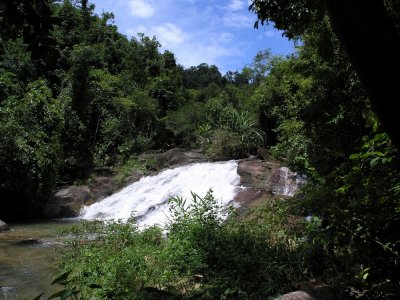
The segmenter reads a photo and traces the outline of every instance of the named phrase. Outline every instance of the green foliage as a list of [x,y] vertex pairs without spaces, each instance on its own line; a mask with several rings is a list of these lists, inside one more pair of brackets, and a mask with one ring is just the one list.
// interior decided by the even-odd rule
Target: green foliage
[[[296,54],[285,59],[280,58],[270,62],[269,73],[256,89],[250,101],[249,110],[259,116],[260,126],[266,133],[266,141],[272,155],[278,158],[287,160],[289,165],[296,170],[310,175],[310,183],[301,198],[311,213],[315,215],[308,227],[310,243],[314,245],[314,263],[309,266],[316,272],[321,270],[328,279],[336,278],[340,284],[349,286],[361,296],[373,299],[386,299],[399,297],[396,288],[399,284],[398,269],[399,237],[398,194],[399,178],[398,153],[386,135],[378,129],[378,122],[370,108],[369,100],[352,65],[332,30],[330,22],[321,3],[310,1],[282,1],[278,6],[277,1],[263,1],[253,0],[250,9],[257,13],[260,23],[273,22],[288,38],[301,39],[302,43]],[[390,1],[385,1],[385,5],[397,27],[396,6]],[[368,132],[372,126],[373,133]]]
[[[244,157],[263,145],[264,139],[264,133],[258,128],[258,124],[254,118],[246,111],[239,112],[231,106],[222,107],[221,103],[217,99],[205,106],[208,113],[208,117],[209,123],[203,123],[197,132],[202,133],[202,143],[206,150],[207,154],[213,159],[220,160],[234,158]],[[218,121],[212,122],[212,115],[218,115]],[[210,123],[215,129],[212,132]]]
[[195,67],[190,67],[189,69],[183,70],[183,83],[185,88],[204,88],[208,86],[213,83],[219,86],[223,86],[224,82],[222,75],[219,71],[217,66],[213,65],[209,66],[207,63],[203,63]]
[[329,173],[334,167],[342,163],[343,157],[350,154],[356,143],[366,131],[362,114],[368,105],[366,94],[331,29],[326,18],[314,27],[309,29],[303,37],[303,44],[299,49],[298,54],[285,59],[280,58],[272,59],[270,63],[270,72],[256,89],[251,101],[259,118],[260,126],[266,133],[266,142],[269,147],[276,143],[275,152],[280,159],[290,157],[289,164],[304,173],[310,165],[321,175]]
[[301,121],[293,119],[289,119],[281,122],[281,124],[274,130],[278,135],[278,143],[270,148],[270,152],[272,156],[280,159],[289,162],[290,166],[301,172],[311,174],[311,171],[307,168],[308,156],[307,158],[308,152],[307,150],[310,148],[310,141],[305,132],[304,123]]
[[323,14],[323,3],[316,2],[311,0],[290,0],[279,3],[273,0],[251,0],[250,9],[257,14],[258,19],[255,24],[255,27],[258,28],[259,21],[263,25],[273,21],[277,28],[284,31],[285,36],[292,39],[295,38],[299,38],[309,29],[311,25],[319,20]]
[[213,132],[206,147],[206,152],[207,156],[214,160],[225,160],[233,158],[237,158],[241,156],[241,151],[240,136],[237,134],[231,131],[223,129],[218,129],[213,131]]
[[191,205],[178,196],[170,200],[172,221],[167,228],[167,237],[163,236],[160,228],[152,227],[139,231],[133,220],[123,223],[85,222],[82,227],[73,229],[74,238],[70,241],[70,247],[60,265],[63,273],[58,278],[68,279],[66,290],[79,291],[83,299],[154,299],[188,299],[192,298],[211,299],[241,299],[264,298],[290,290],[293,284],[307,275],[303,268],[307,263],[303,245],[300,239],[286,230],[286,208],[271,202],[256,213],[251,221],[244,222],[232,213],[227,221],[223,221],[222,216],[228,214],[216,202],[210,191],[203,198],[193,193]]
[[164,119],[166,125],[166,129],[170,130],[174,135],[176,139],[177,144],[189,145],[196,140],[196,129],[204,120],[205,116],[204,109],[204,104],[195,102],[191,102],[186,104],[176,111],[170,111]]
[[[0,163],[1,169],[0,174],[1,182],[0,189],[2,194],[1,211],[7,211],[7,216],[31,213],[30,209],[36,209],[57,179],[59,170],[62,165],[62,156],[61,133],[64,121],[60,104],[53,99],[51,92],[44,81],[35,81],[28,85],[23,97],[10,96],[0,104]],[[8,201],[11,197],[20,201]],[[33,203],[27,206],[28,201]]]
[[[43,182],[47,177],[35,177],[39,185],[46,186],[47,191],[56,184],[66,184],[78,180],[85,180],[95,167],[123,165],[125,160],[146,150],[184,145],[195,146],[199,137],[196,130],[200,125],[209,124],[213,129],[234,130],[221,123],[219,114],[225,106],[231,106],[240,111],[250,94],[249,80],[244,73],[238,73],[230,84],[214,65],[201,64],[196,67],[185,69],[177,64],[174,54],[168,51],[160,54],[160,44],[155,37],[151,38],[141,34],[129,40],[121,34],[113,23],[114,14],[105,12],[100,15],[94,15],[94,5],[86,1],[57,1],[39,0],[34,2],[20,0],[0,4],[0,71],[0,106],[8,107],[12,101],[14,110],[26,108],[17,108],[29,85],[38,80],[44,80],[51,91],[51,97],[55,99],[60,112],[59,134],[53,135],[61,146],[57,156],[50,151],[46,159],[54,175],[49,182]],[[2,124],[5,139],[10,140],[15,136],[40,136],[43,130],[34,125],[31,130],[21,125],[23,119],[7,112],[3,113],[2,120],[16,116],[9,127]],[[37,139],[34,148],[51,148],[55,145],[51,139]],[[34,200],[41,195],[40,189],[32,188],[24,192],[24,200],[30,192]],[[12,201],[13,190],[8,183],[3,185],[7,195],[6,202]],[[240,156],[252,149],[253,138],[241,150]],[[206,103],[216,98],[222,104],[214,108]],[[30,206],[29,201],[21,201],[21,206]],[[7,151],[13,151],[6,142]],[[53,134],[50,129],[46,134]]]
[[191,276],[198,274],[203,275],[202,294],[208,299],[246,299],[258,297],[264,297],[290,289],[292,280],[298,280],[302,277],[301,273],[302,261],[301,246],[295,237],[287,234],[283,229],[285,221],[285,209],[270,202],[262,209],[254,212],[255,218],[248,222],[243,222],[232,214],[226,223],[222,219],[222,214],[228,214],[217,205],[210,192],[203,198],[193,194],[193,203],[188,206],[182,198],[173,198],[171,209],[174,217],[174,221],[169,228],[168,240],[175,250],[169,258],[177,268],[179,272]]
[[[397,263],[399,259],[400,243],[400,237],[398,230],[400,219],[399,183],[400,177],[398,170],[399,166],[399,158],[398,151],[391,145],[390,141],[385,133],[377,132],[363,138],[363,143],[359,150],[348,157],[343,164],[326,177],[323,185],[315,187],[308,191],[308,204],[324,218],[323,228],[329,239],[324,239],[331,256],[333,252],[338,265],[343,269],[342,280],[348,280],[361,292],[373,298],[383,298],[396,295],[399,282],[398,269]],[[362,266],[354,271],[354,265]]]
[[18,39],[5,41],[2,46],[2,51],[0,58],[0,69],[2,72],[7,72],[11,73],[14,77],[14,81],[26,83],[30,81],[34,77],[35,73],[34,66],[31,59],[31,54],[28,50],[28,45],[23,43],[23,40],[20,38],[16,38]]

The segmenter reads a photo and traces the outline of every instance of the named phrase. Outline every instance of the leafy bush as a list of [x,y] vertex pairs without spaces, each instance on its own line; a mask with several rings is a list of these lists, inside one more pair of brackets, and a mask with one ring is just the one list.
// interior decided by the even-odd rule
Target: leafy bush
[[307,167],[308,158],[307,151],[310,146],[310,141],[305,134],[304,123],[301,121],[293,119],[289,119],[281,122],[277,129],[273,131],[278,132],[278,143],[270,148],[270,152],[273,157],[282,160],[286,160],[291,168],[297,170],[302,173],[306,173],[308,174],[312,173]]
[[349,156],[342,165],[320,181],[319,185],[311,187],[307,192],[306,202],[308,208],[321,216],[323,221],[320,234],[317,235],[325,249],[321,255],[333,261],[333,266],[341,270],[339,280],[351,286],[361,294],[374,299],[390,299],[399,296],[398,289],[400,282],[399,272],[400,234],[398,229],[400,225],[400,193],[399,152],[391,145],[390,141],[385,133],[374,132],[370,137],[365,136],[361,147],[359,151]]
[[242,151],[242,146],[240,140],[240,136],[234,132],[222,129],[216,129],[213,133],[210,139],[205,152],[211,159],[218,160],[225,160],[235,158],[240,158]]
[[[204,197],[193,194],[192,204],[188,205],[184,199],[177,197],[170,200],[173,221],[167,226],[167,237],[163,236],[161,228],[152,227],[139,231],[132,218],[126,223],[85,222],[82,227],[73,229],[74,237],[69,244],[69,249],[60,264],[61,271],[68,272],[67,284],[71,290],[79,291],[83,299],[215,299],[242,299],[265,298],[271,295],[288,291],[306,275],[307,258],[303,242],[292,233],[288,234],[286,208],[269,201],[264,208],[252,214],[252,220],[244,222],[237,216],[222,209],[216,202],[211,192]],[[228,213],[229,217],[225,222],[222,217]]]

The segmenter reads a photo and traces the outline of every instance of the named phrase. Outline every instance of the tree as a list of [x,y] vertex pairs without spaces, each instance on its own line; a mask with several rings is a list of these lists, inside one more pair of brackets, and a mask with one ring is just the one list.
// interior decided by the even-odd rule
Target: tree
[[37,214],[36,210],[40,208],[40,202],[44,201],[57,179],[63,156],[61,142],[61,131],[63,124],[62,108],[59,102],[52,98],[52,93],[43,80],[33,82],[28,85],[24,94],[20,96],[12,95],[5,100],[0,107],[0,192],[2,196],[0,204],[1,219],[18,218],[23,218]]
[[217,66],[213,65],[209,66],[207,63],[203,63],[195,67],[191,67],[188,69],[184,70],[183,75],[183,83],[186,88],[198,88],[205,87],[212,83],[219,85],[217,86],[222,86],[224,82],[224,79],[219,71]]
[[[400,37],[398,29],[399,19],[398,15],[399,7],[394,0],[389,1],[377,0],[370,1],[354,0],[325,0],[324,2],[308,0],[287,0],[283,1],[269,0],[253,0],[249,8],[257,14],[259,20],[254,24],[257,28],[259,21],[263,24],[272,21],[278,29],[284,30],[284,35],[290,38],[297,39],[311,28],[318,26],[328,12],[334,30],[357,72],[360,79],[368,93],[374,108],[383,126],[395,144],[400,148],[400,133],[397,129],[397,111],[395,107],[395,102],[398,96],[398,88],[400,80]],[[396,12],[391,14],[389,10]]]
[[[399,96],[400,76],[400,35],[395,25],[398,20],[393,20],[389,14],[387,6],[383,0],[364,1],[360,0],[325,0],[326,7],[334,30],[350,59],[368,93],[374,108],[383,126],[397,147],[400,147],[400,133],[398,129],[398,112],[396,108],[396,103]],[[389,4],[397,1],[388,1]],[[398,14],[400,10],[396,10]]]

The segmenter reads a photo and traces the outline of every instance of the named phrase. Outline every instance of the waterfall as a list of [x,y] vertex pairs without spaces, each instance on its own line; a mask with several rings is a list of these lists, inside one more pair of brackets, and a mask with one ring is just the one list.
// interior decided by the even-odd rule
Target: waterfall
[[180,196],[187,199],[188,205],[191,199],[191,191],[202,197],[206,195],[207,191],[212,188],[214,197],[220,205],[226,206],[232,202],[236,194],[240,190],[239,183],[240,178],[237,172],[237,161],[227,161],[229,162],[199,163],[166,170],[157,175],[145,177],[97,203],[86,207],[82,211],[80,216],[84,219],[128,219],[131,215],[135,217],[139,226],[164,225],[170,218],[168,202],[169,197]]
[[306,179],[302,176],[289,170],[287,167],[282,167],[276,170],[274,175],[271,181],[273,184],[272,189],[275,194],[287,196],[292,196],[306,183]]

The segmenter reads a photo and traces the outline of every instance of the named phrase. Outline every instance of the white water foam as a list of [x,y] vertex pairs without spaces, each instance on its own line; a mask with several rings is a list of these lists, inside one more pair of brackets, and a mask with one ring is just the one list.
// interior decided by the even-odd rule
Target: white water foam
[[293,197],[298,190],[305,185],[307,181],[305,177],[296,173],[292,171],[286,167],[282,167],[277,170],[277,175],[274,179],[274,184],[272,188],[273,192],[278,195],[281,195]]
[[139,226],[165,225],[170,218],[168,202],[169,197],[180,196],[186,199],[188,205],[191,199],[191,191],[197,194],[201,197],[205,196],[208,190],[212,188],[214,197],[220,205],[226,206],[232,202],[236,194],[240,188],[239,185],[240,178],[237,172],[237,161],[229,161],[227,162],[199,163],[166,170],[155,176],[144,177],[139,181],[132,184],[99,202],[84,208],[80,216],[84,219],[122,219],[126,220],[132,215],[136,217]]

